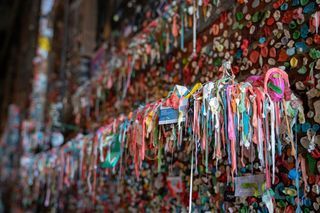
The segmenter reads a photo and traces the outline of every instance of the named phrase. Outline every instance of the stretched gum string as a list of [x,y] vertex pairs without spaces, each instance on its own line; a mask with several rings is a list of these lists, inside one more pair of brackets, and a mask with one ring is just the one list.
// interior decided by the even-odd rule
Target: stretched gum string
[[178,36],[178,32],[177,19],[177,15],[174,15],[173,19],[172,30],[172,35],[176,38]]
[[[208,142],[206,139],[205,144],[205,164],[206,172],[207,174],[209,170],[208,169],[208,157],[209,153]],[[206,130],[205,129],[205,134],[208,134],[206,132],[208,131]]]
[[103,142],[101,141],[102,139],[102,134],[101,129],[99,129],[97,135],[98,141],[100,141],[99,146],[100,153],[99,156],[101,162],[105,161],[104,160],[103,155]]
[[45,199],[45,202],[44,204],[47,208],[49,206],[50,202],[51,192],[50,187],[47,187]]
[[146,120],[146,116],[144,116],[142,123],[142,146],[141,150],[142,148],[142,152],[141,159],[144,160],[145,158],[145,130],[146,122],[145,124]]
[[228,158],[228,163],[231,164],[232,164],[232,159],[229,140],[228,131],[228,107],[229,103],[227,101],[228,95],[228,91],[226,88],[226,91],[224,93],[225,96],[222,97],[224,97],[223,102],[224,108],[223,119],[222,121],[224,125],[224,131],[221,131],[225,141],[225,146],[227,150]]
[[316,26],[315,31],[316,29],[316,34],[318,34],[319,22],[319,17],[318,13],[320,12],[316,12],[315,15],[315,24]]
[[67,187],[68,186],[70,186],[69,175],[71,170],[71,166],[70,163],[71,165],[71,160],[69,155],[67,155],[66,171],[66,177],[65,178]]
[[236,156],[235,139],[234,124],[233,119],[231,106],[230,99],[230,94],[232,89],[230,85],[227,89],[227,93],[228,109],[228,135],[231,142],[230,147],[231,151],[232,165],[232,170],[231,172],[232,176],[232,180],[234,180],[234,174],[237,173],[236,168]]
[[270,174],[269,165],[267,157],[267,151],[266,140],[264,140],[264,142],[262,143],[264,143],[265,159],[265,163],[266,179],[266,187],[267,189],[271,188]]
[[[297,211],[300,212],[301,212],[300,197],[299,176],[299,172],[296,176],[295,180],[295,184],[297,189],[297,199],[298,197],[297,206]],[[295,163],[295,167],[297,173],[298,171],[299,164],[299,160],[300,160],[297,152],[294,154],[296,155],[295,158],[296,158]],[[297,135],[297,131],[295,131],[295,135],[294,135],[296,150],[298,150]],[[296,113],[293,119],[295,119],[292,121],[297,122],[297,117],[298,113],[296,110]],[[301,164],[302,174],[303,172],[302,166]]]
[[[126,128],[126,123],[123,125],[121,125],[120,134],[120,139],[119,139],[121,143],[121,152],[122,154],[120,156],[120,163],[119,174],[119,178],[121,181],[122,177],[122,172],[123,166],[122,162],[124,153],[123,153],[125,136]],[[119,182],[119,188],[120,186],[120,181]]]
[[[266,140],[263,129],[263,115],[262,117],[263,112],[262,108],[262,104],[264,97],[264,96],[260,90],[258,89],[256,89],[256,99],[257,107],[258,125],[258,138],[259,138],[258,142],[261,149],[261,154],[262,166],[263,166],[267,159],[264,159],[263,156],[263,142],[266,142]],[[267,166],[266,164],[266,168],[268,168]],[[266,145],[265,148],[266,150]]]
[[93,176],[94,174],[93,187],[93,191],[92,200],[95,205],[96,199],[95,199],[96,197],[96,190],[97,174],[96,164],[97,162],[97,156],[98,156],[97,154],[98,150],[97,141],[97,137],[94,137],[94,145],[93,143],[94,149],[94,158],[93,156],[94,161]]
[[[221,108],[219,111],[215,113],[215,122],[214,129],[216,129],[216,133],[215,133],[217,141],[216,157],[219,159],[221,159],[222,154],[221,153],[221,141],[224,149],[225,149],[225,144],[223,131],[220,131],[224,124],[223,123],[221,120],[221,118],[224,116],[220,116],[220,112],[221,114],[222,112]],[[221,100],[219,94],[219,88],[217,84],[217,88],[216,96],[219,103]],[[216,162],[218,163],[218,159]],[[221,123],[221,126],[220,125]]]
[[83,163],[83,160],[86,155],[86,149],[87,143],[83,143],[82,148],[81,157],[82,155],[81,159],[81,163],[80,164],[81,168],[80,172],[81,170],[80,175],[82,176],[80,176],[82,179],[83,181],[85,178],[85,163]]
[[[134,67],[135,60],[130,58],[129,56],[128,58],[128,63],[130,63],[130,66],[128,66],[128,74],[126,84],[124,89],[123,92],[122,98],[125,98],[126,96],[127,91],[130,85],[131,80],[131,76],[133,69],[133,65]],[[131,61],[132,59],[132,63]]]
[[241,148],[241,163],[242,167],[245,167],[244,158],[244,147],[243,146],[239,147]]
[[194,122],[193,120],[194,127],[193,132],[194,130],[194,134],[196,137],[197,142],[200,138],[200,126],[199,121],[200,123],[199,118],[199,108],[200,108],[199,106],[200,104],[198,100],[195,100],[194,107]]
[[133,133],[132,133],[133,135],[131,145],[132,143],[132,151],[134,156],[134,160],[135,172],[137,179],[139,179],[139,154],[137,148],[137,133],[138,129],[137,128],[137,124],[134,124],[133,129]]
[[263,92],[258,89],[256,89],[255,92],[256,96],[257,112],[257,116],[260,118],[262,118],[262,102],[263,102],[265,98]]
[[[222,156],[221,149],[221,143],[220,132],[220,127],[217,128],[219,128],[216,132],[217,136],[216,144],[217,143],[216,155],[219,160]],[[216,119],[216,120],[219,124],[219,112],[217,112]]]
[[197,37],[196,32],[197,25],[196,14],[196,2],[197,1],[193,0],[193,54],[196,54],[196,38],[197,40],[196,35]]
[[180,38],[180,46],[182,47],[180,47],[182,51],[184,48],[184,14],[185,13],[181,12],[181,17],[180,15],[181,19],[181,22],[180,35],[181,33]]
[[193,163],[194,159],[193,161],[194,157],[194,155],[193,157],[194,152],[192,147],[191,160],[191,169],[190,173],[191,171],[190,178],[190,183],[189,198],[189,213],[193,212],[192,211],[192,196],[193,180]]
[[[224,150],[226,150],[226,138],[225,131],[219,131],[222,132],[217,134],[221,134],[221,141],[223,145]],[[220,119],[222,126],[222,127],[225,126],[225,123],[223,119],[224,116],[221,116]]]
[[307,187],[308,183],[307,182],[308,176],[306,170],[306,162],[304,157],[303,159],[303,157],[300,153],[299,158],[298,156],[301,166],[302,176],[304,183],[304,189],[305,193],[307,191]]
[[[269,117],[268,110],[270,110],[270,106],[267,106],[267,104],[265,101],[264,108],[264,112],[265,118],[264,116],[265,122],[265,153],[266,171],[266,184],[267,188],[271,188],[271,176],[270,172],[269,159],[268,161],[269,153],[270,142],[269,131],[270,133],[269,126]],[[273,155],[273,147],[271,142],[271,150],[272,166],[274,166]],[[273,183],[274,181],[275,180],[273,178],[272,181]],[[273,177],[274,178],[274,174],[273,173],[272,179]],[[272,115],[269,116],[272,117]],[[270,120],[272,120],[271,117]],[[266,93],[265,96],[267,95]]]
[[203,127],[202,142],[202,150],[205,150],[206,149],[207,139],[207,126],[205,121],[204,120],[203,118],[203,125],[202,129]]
[[270,102],[270,112],[271,118],[270,116],[271,124],[271,145],[272,161],[272,182],[274,185],[275,179],[275,139],[275,114],[274,105],[271,99],[272,98],[269,98]]
[[265,164],[263,153],[264,141],[262,137],[261,121],[260,117],[259,119],[258,117],[258,157],[261,163],[261,166],[264,166]]
[[258,144],[258,127],[257,112],[257,107],[255,103],[256,100],[254,100],[253,107],[252,106],[253,110],[252,118],[253,134],[252,141],[256,144]]
[[284,98],[282,102],[284,109],[284,114],[287,127],[288,134],[290,135],[291,148],[292,148],[291,152],[292,156],[294,156],[296,159],[296,150],[294,145],[293,140],[291,136],[292,136],[290,127],[289,122],[287,116],[287,110],[285,101]]
[[[63,168],[60,172],[59,180],[59,184],[58,187],[59,191],[61,191],[63,187],[64,170]],[[63,155],[60,155],[60,160],[62,161],[61,164],[62,165],[64,166],[65,164],[65,160]]]

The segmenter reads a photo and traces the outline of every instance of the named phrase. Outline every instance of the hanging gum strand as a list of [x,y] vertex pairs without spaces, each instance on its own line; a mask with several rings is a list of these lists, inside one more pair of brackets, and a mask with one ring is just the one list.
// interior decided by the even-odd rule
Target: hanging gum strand
[[282,102],[284,109],[285,119],[287,127],[288,134],[290,135],[291,151],[291,155],[295,157],[296,159],[296,151],[292,138],[292,136],[289,123],[287,115],[287,111],[286,104],[285,100],[283,98]]

